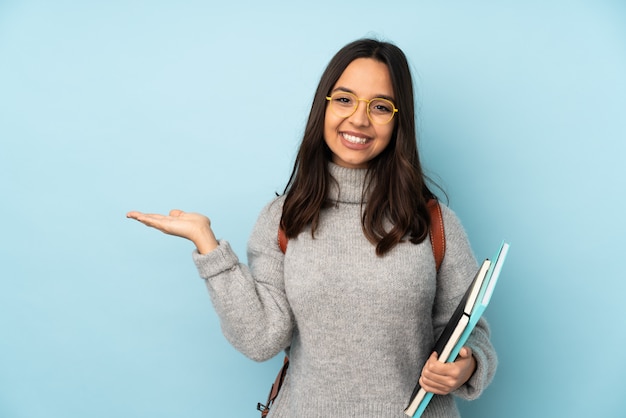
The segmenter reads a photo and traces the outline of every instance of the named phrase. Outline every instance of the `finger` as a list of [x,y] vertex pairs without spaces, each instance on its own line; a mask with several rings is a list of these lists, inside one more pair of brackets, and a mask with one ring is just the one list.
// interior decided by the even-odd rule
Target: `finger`
[[137,219],[161,218],[165,218],[166,216],[165,215],[155,214],[145,213],[137,211],[129,211],[126,216],[130,218]]
[[157,214],[148,214],[137,212],[129,214],[131,218],[136,220],[142,223],[147,226],[159,229],[161,229],[165,222],[167,221],[168,217],[163,215]]
[[446,375],[447,364],[438,360],[438,354],[435,352],[433,352],[427,361],[424,368],[431,373],[439,375]]
[[427,391],[439,395],[444,395],[449,393],[449,389],[446,385],[439,382],[435,380],[430,379],[422,375],[419,380],[419,383],[422,388]]
[[[449,391],[454,384],[456,379],[455,377],[456,373],[454,364],[449,363],[442,369],[434,370],[426,370],[421,374],[427,384],[432,388],[439,391]],[[443,366],[440,362],[439,364]]]
[[462,377],[464,371],[468,361],[464,359],[462,364],[458,362],[452,363],[439,363],[435,364],[430,368],[424,370],[422,374],[433,385],[437,384],[443,386],[438,386],[439,389],[449,391],[459,386],[459,382],[464,383],[467,379]]
[[178,217],[185,213],[184,211],[178,209],[174,209],[169,212],[170,217],[171,216],[174,217]]
[[143,213],[136,211],[131,211],[126,214],[127,219],[128,218],[130,218],[135,219]]

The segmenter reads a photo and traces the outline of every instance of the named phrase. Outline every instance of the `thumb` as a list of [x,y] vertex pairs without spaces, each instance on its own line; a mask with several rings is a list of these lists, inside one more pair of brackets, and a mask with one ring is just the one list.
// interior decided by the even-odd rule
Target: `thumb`
[[459,353],[459,356],[463,358],[467,358],[472,356],[472,352],[471,348],[465,346],[465,347],[462,348]]
[[185,212],[183,211],[178,209],[174,209],[169,212],[169,216],[176,217],[182,216],[181,215]]

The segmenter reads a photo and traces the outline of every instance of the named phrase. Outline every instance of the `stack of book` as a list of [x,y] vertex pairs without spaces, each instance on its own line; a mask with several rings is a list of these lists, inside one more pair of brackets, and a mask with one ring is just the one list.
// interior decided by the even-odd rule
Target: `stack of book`
[[[510,245],[503,241],[493,261],[486,258],[479,268],[473,280],[435,345],[434,350],[438,355],[438,362],[451,362],[455,360],[489,303]],[[433,394],[420,387],[419,380],[413,392],[408,405],[404,411],[406,415],[416,418],[421,416],[431,399]]]

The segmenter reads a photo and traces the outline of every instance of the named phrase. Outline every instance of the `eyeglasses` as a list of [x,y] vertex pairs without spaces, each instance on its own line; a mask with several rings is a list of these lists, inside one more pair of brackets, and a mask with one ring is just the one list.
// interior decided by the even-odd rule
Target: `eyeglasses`
[[390,100],[382,98],[375,98],[370,100],[359,98],[355,95],[351,93],[342,91],[338,91],[326,97],[332,112],[338,117],[347,118],[353,115],[356,111],[361,100],[367,103],[367,115],[370,121],[375,124],[381,125],[389,123],[393,118],[395,114],[398,110]]

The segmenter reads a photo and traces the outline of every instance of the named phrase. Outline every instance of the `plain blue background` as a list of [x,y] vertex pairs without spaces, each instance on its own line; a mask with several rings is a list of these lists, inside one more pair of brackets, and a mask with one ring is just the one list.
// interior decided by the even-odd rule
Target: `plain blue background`
[[495,381],[478,401],[461,404],[465,417],[622,417],[626,409],[625,384],[624,278],[626,111],[626,5],[621,1],[412,1],[290,2],[276,1],[66,1],[2,0],[0,8],[0,418],[167,417],[256,417],[256,401],[264,401],[281,359],[259,364],[246,359],[225,342],[202,282],[191,261],[191,243],[152,231],[124,217],[128,210],[166,212],[173,207],[209,214],[218,236],[228,239],[244,260],[246,242],[259,210],[287,181],[315,87],[328,60],[341,46],[359,37],[374,36],[397,43],[410,58],[417,90],[422,162],[447,190],[450,204],[464,222],[478,259],[491,256],[503,238],[511,242],[509,259],[487,313],[501,362]]

